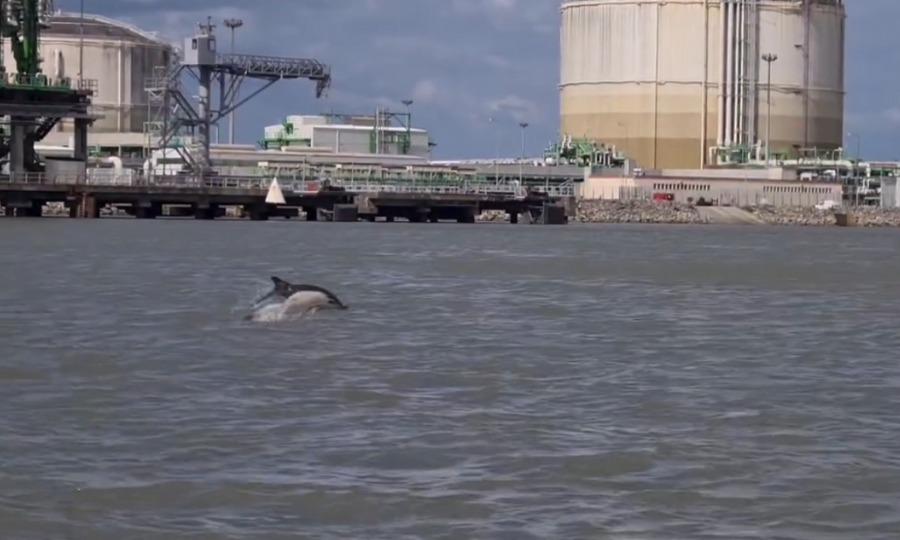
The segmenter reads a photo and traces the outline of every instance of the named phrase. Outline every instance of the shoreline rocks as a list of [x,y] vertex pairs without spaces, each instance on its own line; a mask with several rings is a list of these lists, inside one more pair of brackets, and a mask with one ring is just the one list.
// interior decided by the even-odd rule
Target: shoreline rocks
[[640,200],[623,201],[605,200],[581,200],[576,203],[576,216],[572,221],[576,223],[637,223],[660,224],[706,224],[709,222],[701,216],[695,207],[686,204],[662,201]]
[[[644,224],[710,224],[709,220],[700,215],[695,206],[682,203],[646,200],[617,201],[613,200],[581,200],[576,203],[576,215],[569,221],[573,223]],[[762,221],[764,225],[818,227],[836,226],[835,209],[818,209],[811,207],[770,207],[746,207],[742,209]],[[849,209],[852,225],[859,227],[900,227],[900,208],[887,208],[863,206]],[[505,222],[509,219],[504,211],[485,211],[476,218],[480,222]],[[520,219],[520,223],[526,223],[526,219]]]
[[[835,216],[836,212],[831,209],[819,209],[807,207],[746,207],[745,210],[767,224],[782,226],[811,226],[815,227],[828,226],[836,226]],[[861,206],[849,209],[848,214],[853,222],[853,226],[862,227],[900,227],[900,208],[885,208],[870,206]]]

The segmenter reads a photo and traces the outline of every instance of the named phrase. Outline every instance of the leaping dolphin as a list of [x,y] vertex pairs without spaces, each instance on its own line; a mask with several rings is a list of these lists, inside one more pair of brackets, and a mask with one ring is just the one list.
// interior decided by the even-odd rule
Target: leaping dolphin
[[340,309],[344,310],[349,308],[336,295],[324,288],[318,286],[307,284],[292,284],[276,276],[270,276],[274,285],[273,289],[268,293],[256,300],[255,306],[271,298],[279,298],[286,300],[294,295],[298,293],[308,293],[305,302],[309,303],[311,309],[317,309],[326,307]]

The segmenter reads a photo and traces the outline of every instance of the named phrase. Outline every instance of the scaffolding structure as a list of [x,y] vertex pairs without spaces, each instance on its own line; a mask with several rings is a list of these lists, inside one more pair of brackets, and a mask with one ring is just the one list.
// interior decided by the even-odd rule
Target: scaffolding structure
[[[145,82],[150,114],[144,132],[150,149],[175,149],[184,162],[188,170],[202,174],[211,172],[210,149],[210,137],[212,126],[279,80],[305,78],[316,82],[316,98],[322,96],[331,84],[331,68],[318,60],[233,54],[219,54],[216,50],[215,26],[209,17],[206,24],[199,24],[199,34],[185,40],[183,50],[174,56],[170,65],[158,68],[150,79]],[[243,81],[248,78],[264,81],[262,87],[238,99],[238,91]],[[182,80],[186,77],[195,81],[198,87],[198,98],[196,108]],[[213,109],[212,88],[218,86],[218,107]]]

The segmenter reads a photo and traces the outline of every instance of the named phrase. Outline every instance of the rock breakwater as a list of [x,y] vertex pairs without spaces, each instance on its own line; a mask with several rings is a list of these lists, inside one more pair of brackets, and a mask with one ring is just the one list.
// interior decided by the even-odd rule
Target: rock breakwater
[[642,200],[624,201],[592,200],[577,201],[575,222],[584,223],[637,223],[660,224],[707,224],[707,220],[699,214],[694,206],[678,203],[659,201]]
[[[836,211],[831,209],[819,209],[807,207],[747,207],[746,210],[767,224],[786,226],[836,226],[835,215]],[[847,210],[854,226],[871,227],[900,227],[900,208],[885,208],[869,206],[860,206]]]

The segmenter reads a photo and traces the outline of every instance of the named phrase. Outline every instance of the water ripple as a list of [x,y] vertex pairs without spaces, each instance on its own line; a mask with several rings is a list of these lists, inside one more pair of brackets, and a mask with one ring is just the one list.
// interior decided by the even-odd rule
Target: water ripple
[[[900,380],[895,293],[900,260],[890,231],[802,231],[742,228],[459,227],[110,221],[10,220],[0,232],[0,256],[10,275],[0,287],[5,354],[0,364],[0,483],[0,522],[9,538],[225,538],[240,539],[336,538],[534,539],[538,538],[893,540],[900,529],[900,462],[896,450]],[[349,311],[266,325],[244,323],[241,312],[272,274],[327,286],[353,306]]]

